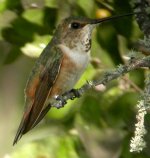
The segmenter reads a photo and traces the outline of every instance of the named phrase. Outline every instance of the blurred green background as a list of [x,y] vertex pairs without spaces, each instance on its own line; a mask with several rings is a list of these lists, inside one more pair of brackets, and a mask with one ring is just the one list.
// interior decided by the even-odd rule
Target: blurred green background
[[[129,148],[130,140],[133,135],[136,111],[135,106],[139,98],[139,95],[144,86],[144,79],[146,72],[142,70],[137,70],[116,81],[111,82],[105,87],[98,87],[89,91],[82,97],[73,101],[69,101],[67,105],[63,108],[58,110],[53,108],[39,125],[27,134],[13,147],[12,143],[21,118],[24,107],[24,88],[29,74],[35,61],[45,46],[52,38],[55,28],[62,19],[69,16],[84,16],[92,18],[98,18],[132,12],[129,0],[124,1],[116,0],[13,0],[0,0],[0,121],[0,157],[5,158],[134,158],[146,158],[150,157],[149,146],[149,139],[150,131],[146,137],[147,147],[141,154],[130,153]],[[126,62],[125,57],[133,47],[135,42],[143,36],[133,16],[105,23],[104,23],[93,32],[92,43],[92,60],[83,76],[76,86],[79,87],[84,84],[86,80],[97,79],[106,71],[114,68],[119,64],[123,64]],[[149,116],[146,116],[146,122],[150,122]]]

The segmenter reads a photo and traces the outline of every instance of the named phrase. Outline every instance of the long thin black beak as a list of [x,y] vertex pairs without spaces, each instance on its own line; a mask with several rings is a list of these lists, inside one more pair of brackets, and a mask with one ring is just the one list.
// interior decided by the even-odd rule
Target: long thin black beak
[[91,19],[90,24],[98,24],[104,22],[106,22],[112,20],[118,19],[124,17],[130,16],[135,14],[137,13],[127,13],[129,14],[125,14],[114,16],[109,17],[98,19]]

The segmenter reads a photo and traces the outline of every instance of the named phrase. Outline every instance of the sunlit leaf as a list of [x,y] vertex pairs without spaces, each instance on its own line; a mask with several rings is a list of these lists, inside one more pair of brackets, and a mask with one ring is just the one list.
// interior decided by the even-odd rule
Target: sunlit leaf
[[36,8],[34,9],[38,8],[37,9],[45,7],[44,6],[44,2],[45,4],[44,0],[21,0],[22,5],[24,9],[29,9],[34,8],[32,9]]
[[17,18],[17,14],[15,12],[8,10],[4,11],[4,12],[0,14],[0,26],[1,30],[2,28],[11,26],[11,22]]
[[45,4],[47,7],[54,8],[58,8],[58,4],[57,0],[45,0]]
[[21,49],[24,54],[30,57],[35,58],[39,57],[39,56],[42,52],[43,50],[46,46],[49,41],[50,41],[51,37],[47,35],[48,36],[35,36],[34,41],[35,42],[29,43],[28,43],[23,47]]
[[11,43],[15,45],[22,46],[27,42],[32,41],[33,39],[34,33],[38,31],[39,31],[40,27],[32,23],[31,23],[23,18],[21,17],[20,17],[16,19],[12,22],[12,27],[4,27],[6,28],[2,30],[2,34],[5,39],[6,40]]
[[75,87],[75,88],[79,88],[80,87],[84,84],[91,80],[92,80],[93,77],[95,73],[94,68],[93,69],[92,65],[89,64],[87,68],[77,83]]
[[0,0],[0,12],[4,11],[6,8],[6,0]]
[[26,10],[23,14],[23,17],[30,22],[40,25],[42,25],[42,21],[44,14],[43,16],[43,11],[40,9],[30,9]]
[[72,100],[68,101],[66,105],[62,108],[58,109],[57,108],[53,108],[48,112],[47,117],[50,118],[58,120],[62,120],[66,118],[65,117],[70,113],[71,107],[72,109],[75,102],[76,101],[70,101]]

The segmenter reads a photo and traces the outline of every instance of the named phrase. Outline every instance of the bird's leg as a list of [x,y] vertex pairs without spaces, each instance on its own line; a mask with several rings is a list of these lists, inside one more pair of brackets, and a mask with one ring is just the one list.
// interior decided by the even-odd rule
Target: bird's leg
[[75,95],[70,99],[72,100],[76,98],[80,98],[81,96],[81,95],[78,90],[79,89],[72,89],[69,91]]
[[78,89],[72,89],[69,91],[64,93],[62,96],[69,95],[67,94],[73,93],[74,96],[71,98],[69,99],[74,100],[76,98],[80,98],[81,96],[79,92],[78,93]]
[[81,97],[80,92],[79,94],[78,89],[71,89],[70,91],[66,92],[61,96],[58,95],[56,96],[55,97],[56,100],[60,102],[57,104],[55,104],[55,107],[58,109],[64,107],[65,104],[67,104],[67,102],[65,98],[65,96],[71,93],[73,93],[73,94],[72,98],[69,99],[74,100],[76,98],[77,98]]

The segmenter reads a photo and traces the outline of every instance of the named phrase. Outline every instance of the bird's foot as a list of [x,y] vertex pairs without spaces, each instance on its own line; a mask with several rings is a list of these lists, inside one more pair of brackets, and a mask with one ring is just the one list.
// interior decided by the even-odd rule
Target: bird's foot
[[68,103],[67,102],[63,97],[64,96],[56,96],[55,99],[59,102],[54,106],[58,109],[59,109],[63,107],[65,107],[63,106]]
[[63,108],[66,103],[67,105],[67,102],[65,98],[64,100],[64,96],[70,94],[68,93],[73,93],[73,94],[72,98],[69,99],[74,100],[76,98],[82,97],[81,96],[78,90],[79,89],[71,89],[70,91],[66,92],[61,96],[55,96],[55,98],[58,102],[53,106],[56,107],[58,109],[62,108],[62,106]]
[[70,91],[66,92],[61,96],[63,96],[70,95],[68,94],[73,93],[73,96],[69,99],[74,100],[76,98],[80,98],[81,96],[78,90],[79,89],[71,89]]
[[69,95],[70,93],[74,93],[73,94],[72,98],[69,99],[73,100],[76,98],[79,98],[81,96],[79,92],[78,93],[78,89],[72,89],[69,91],[64,93],[62,96]]
[[73,100],[76,98],[80,98],[81,96],[78,90],[79,89],[71,89],[69,92],[73,93],[75,95],[70,99]]

